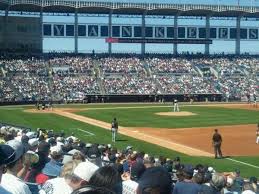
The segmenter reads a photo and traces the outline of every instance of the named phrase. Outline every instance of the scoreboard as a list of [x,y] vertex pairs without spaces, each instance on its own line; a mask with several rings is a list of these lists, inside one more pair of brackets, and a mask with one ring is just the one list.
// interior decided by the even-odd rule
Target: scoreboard
[[6,49],[6,48],[14,50],[19,50],[22,52],[34,51],[41,52],[42,50],[42,44],[40,26],[40,22],[39,18],[35,17],[23,17],[9,16],[8,19],[8,23],[9,24],[5,25],[5,18],[2,16],[0,16],[0,49]]

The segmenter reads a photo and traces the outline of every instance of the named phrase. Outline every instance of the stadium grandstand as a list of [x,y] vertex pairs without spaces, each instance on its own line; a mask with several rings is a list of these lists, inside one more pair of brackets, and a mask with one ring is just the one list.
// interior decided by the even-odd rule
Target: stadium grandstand
[[[119,134],[131,137],[157,145],[157,152],[149,153],[153,147],[148,150],[139,150],[149,147],[140,141],[123,138],[113,143],[108,143],[107,137],[102,137],[100,128],[89,131],[77,127],[82,120],[84,108],[77,110],[78,116],[71,119],[71,115],[75,112],[73,103],[84,104],[93,104],[93,109],[111,108],[109,102],[116,110],[116,103],[149,103],[162,109],[163,105],[180,102],[180,110],[182,104],[203,103],[224,104],[235,103],[246,105],[252,111],[254,118],[258,119],[257,104],[259,89],[259,29],[256,24],[259,18],[259,8],[253,0],[247,5],[239,1],[235,4],[225,4],[219,0],[210,4],[163,2],[131,2],[71,0],[0,0],[0,194],[85,194],[89,193],[102,194],[238,194],[259,193],[257,178],[258,173],[243,178],[238,168],[242,165],[259,170],[256,164],[257,155],[252,157],[253,164],[218,155],[215,144],[215,159],[223,159],[214,164],[214,149],[211,153],[206,149],[194,156],[195,164],[185,164],[181,159],[190,161],[185,151],[181,152],[181,148],[197,151],[197,147],[190,145],[180,147],[177,141],[171,142],[167,139],[162,140],[178,148],[171,153],[184,153],[171,159],[160,138],[163,134],[157,132],[156,137],[147,136],[137,137],[138,130],[131,132],[125,127],[119,127]],[[110,130],[107,120],[115,114],[105,111],[102,122],[92,119],[87,123],[98,127],[102,124],[113,133],[117,124],[113,119]],[[4,105],[31,105],[36,105],[36,110],[28,109],[18,113],[17,121],[10,122],[16,115],[10,112],[10,117],[5,117],[13,107]],[[235,124],[251,124],[252,120],[246,121],[248,109],[239,115],[243,119],[236,118],[233,112],[227,114],[234,116]],[[192,120],[184,124],[193,124],[189,127],[208,127],[204,123]],[[134,146],[124,145],[132,142],[140,146],[136,151]],[[65,108],[55,109],[54,104],[63,104]],[[48,129],[42,127],[42,123],[52,123]],[[32,114],[43,113],[48,116],[37,117]],[[99,104],[107,103],[107,107],[98,108]],[[59,128],[62,122],[69,130]],[[70,118],[70,122],[60,121],[66,117]],[[99,135],[98,142],[90,137]],[[218,122],[211,122],[208,126],[214,126]],[[255,130],[249,128],[250,132],[255,136]],[[259,122],[256,136],[259,137]],[[216,172],[215,165],[221,169]],[[215,112],[225,111],[218,108]],[[27,108],[19,106],[18,110]],[[30,114],[23,118],[22,114]],[[166,153],[166,156],[156,155]],[[213,117],[213,113],[207,115]]]

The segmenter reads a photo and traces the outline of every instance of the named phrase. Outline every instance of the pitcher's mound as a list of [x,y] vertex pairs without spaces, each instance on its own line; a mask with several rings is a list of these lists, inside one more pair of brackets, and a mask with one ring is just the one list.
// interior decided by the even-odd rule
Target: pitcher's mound
[[197,115],[197,114],[190,112],[184,111],[180,111],[182,112],[161,112],[155,113],[155,114],[163,116],[190,116]]

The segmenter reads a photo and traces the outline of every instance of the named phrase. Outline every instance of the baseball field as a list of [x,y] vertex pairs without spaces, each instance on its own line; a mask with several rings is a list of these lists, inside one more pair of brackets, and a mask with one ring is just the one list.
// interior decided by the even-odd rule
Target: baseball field
[[[34,106],[4,106],[0,107],[0,122],[29,127],[33,129],[40,128],[52,129],[56,131],[64,130],[68,136],[73,132],[78,137],[86,142],[95,143],[111,143],[110,123],[115,116],[119,123],[119,130],[118,141],[112,145],[121,149],[129,145],[133,146],[134,150],[143,151],[157,157],[162,155],[172,159],[179,155],[183,163],[202,164],[206,164],[213,167],[218,171],[230,172],[239,169],[243,177],[255,176],[259,177],[259,145],[255,143],[256,137],[255,133],[259,119],[259,109],[247,104],[198,104],[196,105],[180,104],[180,113],[172,113],[172,104],[88,104],[86,105],[55,105],[53,110],[37,111]],[[215,128],[219,129],[223,139],[222,149],[225,159],[214,159],[213,149],[211,139]]]

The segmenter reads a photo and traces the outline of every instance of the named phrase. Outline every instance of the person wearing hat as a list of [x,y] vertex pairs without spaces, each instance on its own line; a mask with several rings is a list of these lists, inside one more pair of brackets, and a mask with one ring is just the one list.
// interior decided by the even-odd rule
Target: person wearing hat
[[15,151],[12,149],[13,148],[7,145],[0,145],[0,193],[3,194],[12,194],[9,192],[1,186],[1,182],[2,174],[4,170],[4,165],[6,165],[12,161],[14,160],[15,156]]
[[[170,174],[162,167],[151,167],[145,170],[145,171],[139,179],[138,182],[139,184],[137,193],[142,194],[158,193],[161,194],[171,194],[172,192],[172,182]],[[187,192],[187,193],[184,194],[192,194]]]
[[199,184],[193,182],[192,179],[194,173],[194,169],[192,165],[187,165],[189,164],[185,165],[182,171],[183,173],[183,181],[179,182],[176,183],[174,188],[173,190],[173,194],[198,194],[198,193],[200,190],[200,185],[197,185]]
[[175,109],[172,111],[176,112],[179,112],[179,108],[178,101],[177,99],[174,99],[174,105],[173,109]]
[[235,172],[235,178],[233,188],[236,190],[234,191],[241,192],[242,188],[244,184],[244,180],[241,176],[240,174],[241,174],[239,169],[236,169]]
[[59,177],[52,179],[49,180],[44,184],[39,193],[42,194],[49,194],[51,190],[51,194],[71,194],[73,190],[75,190],[79,188],[89,184],[89,181],[92,176],[98,168],[99,167],[90,162],[86,161],[78,164],[74,170],[72,174],[72,175],[64,177]]
[[47,175],[49,177],[56,177],[60,175],[62,169],[61,168],[61,162],[63,155],[62,149],[58,146],[54,146],[50,148],[51,153],[50,154],[51,159],[50,160],[45,166],[42,170],[43,174]]
[[218,129],[215,129],[214,132],[212,139],[212,143],[214,148],[215,155],[215,159],[220,158],[222,158],[221,143],[222,145],[222,136],[219,134]]
[[114,118],[111,124],[112,139],[112,142],[115,142],[116,140],[116,135],[118,131],[118,122],[116,118]]
[[256,136],[256,144],[258,144],[259,142],[259,122],[257,123]]
[[21,142],[20,142],[16,140],[11,140],[5,143],[11,147],[12,147],[15,152],[15,156],[13,160],[9,163],[6,165],[7,171],[2,177],[2,180],[1,185],[8,191],[14,194],[31,194],[31,192],[28,187],[22,179],[20,179],[18,173],[23,174],[23,172],[27,173],[28,166],[27,164],[23,164],[23,157],[25,149]]

